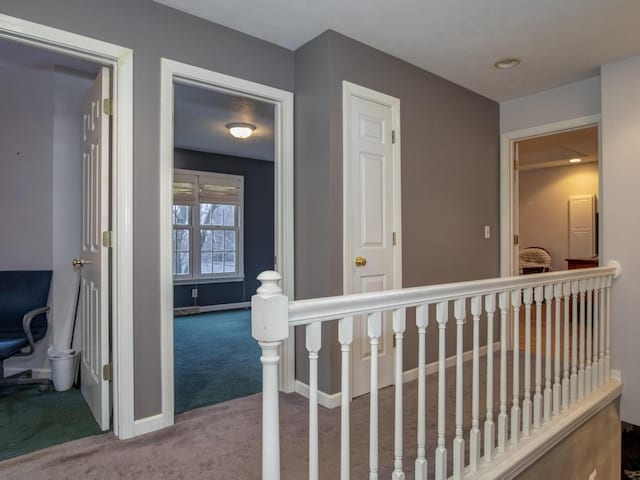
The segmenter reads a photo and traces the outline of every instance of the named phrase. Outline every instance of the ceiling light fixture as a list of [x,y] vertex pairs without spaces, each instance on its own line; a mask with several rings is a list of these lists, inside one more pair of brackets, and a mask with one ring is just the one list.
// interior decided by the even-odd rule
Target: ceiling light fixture
[[498,61],[494,64],[495,68],[500,69],[508,69],[513,68],[517,66],[521,63],[521,60],[517,58],[505,58]]
[[251,124],[245,123],[230,123],[226,125],[226,126],[230,133],[233,137],[241,139],[245,139],[251,136],[253,132],[256,128],[256,126]]
[[580,163],[582,160],[582,158],[580,158],[576,157],[578,158],[573,158],[568,161],[571,163]]

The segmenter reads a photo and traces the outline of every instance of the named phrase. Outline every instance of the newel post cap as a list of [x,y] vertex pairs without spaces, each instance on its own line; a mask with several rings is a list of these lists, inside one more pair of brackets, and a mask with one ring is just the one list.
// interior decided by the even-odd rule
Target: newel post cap
[[282,278],[278,272],[274,271],[264,271],[258,275],[257,280],[261,281],[261,286],[257,290],[257,294],[262,295],[276,295],[282,293],[282,289],[279,284],[279,283]]

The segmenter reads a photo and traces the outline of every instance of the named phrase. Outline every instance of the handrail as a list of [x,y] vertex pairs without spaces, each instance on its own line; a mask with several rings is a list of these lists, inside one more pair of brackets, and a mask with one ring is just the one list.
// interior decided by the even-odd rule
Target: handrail
[[455,299],[463,296],[468,297],[498,292],[508,288],[524,288],[560,282],[578,281],[600,276],[613,275],[615,279],[620,275],[621,268],[618,262],[613,261],[607,266],[556,272],[551,272],[527,275],[487,279],[383,291],[291,301],[289,305],[289,326],[297,326],[319,321],[334,320],[341,317],[364,314],[381,310],[390,310],[396,308],[414,307],[426,303],[435,303]]

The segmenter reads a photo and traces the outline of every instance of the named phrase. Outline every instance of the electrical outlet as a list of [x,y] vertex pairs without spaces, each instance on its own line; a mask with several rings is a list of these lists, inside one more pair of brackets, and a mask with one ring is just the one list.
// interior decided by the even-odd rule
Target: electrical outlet
[[192,298],[197,298],[198,296],[198,289],[196,288],[194,288],[191,290]]
[[596,480],[597,476],[597,469],[594,469],[591,473],[588,478],[588,480]]
[[484,238],[486,239],[490,239],[491,237],[490,227],[489,225],[485,225],[484,228]]

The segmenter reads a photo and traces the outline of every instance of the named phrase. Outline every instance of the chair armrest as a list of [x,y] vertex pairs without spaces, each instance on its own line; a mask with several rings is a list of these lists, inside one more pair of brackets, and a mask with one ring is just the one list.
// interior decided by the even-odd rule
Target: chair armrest
[[23,316],[23,328],[24,332],[27,337],[29,343],[30,353],[28,354],[35,352],[35,344],[32,333],[30,328],[32,320],[36,317],[47,312],[51,309],[47,306],[48,307],[41,307],[30,311]]

